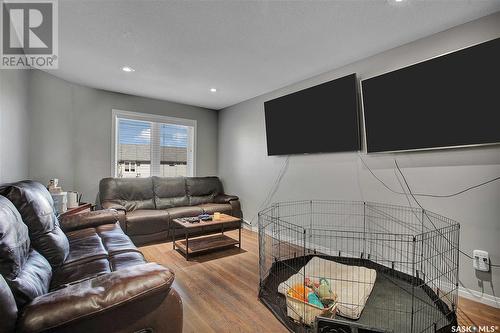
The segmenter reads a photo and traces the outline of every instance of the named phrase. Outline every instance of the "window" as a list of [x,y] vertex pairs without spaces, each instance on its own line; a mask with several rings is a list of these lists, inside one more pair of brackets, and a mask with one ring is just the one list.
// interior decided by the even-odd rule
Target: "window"
[[121,177],[125,178],[157,176],[167,177],[186,176],[194,176],[196,121],[184,119],[130,112],[117,110],[113,110],[113,153],[112,174],[116,177]]

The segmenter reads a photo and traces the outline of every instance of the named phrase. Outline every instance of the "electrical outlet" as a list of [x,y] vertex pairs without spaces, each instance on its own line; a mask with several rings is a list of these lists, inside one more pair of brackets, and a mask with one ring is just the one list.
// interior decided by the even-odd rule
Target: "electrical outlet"
[[490,265],[489,256],[488,252],[480,250],[474,250],[473,253],[473,266],[476,270],[488,272],[490,269]]

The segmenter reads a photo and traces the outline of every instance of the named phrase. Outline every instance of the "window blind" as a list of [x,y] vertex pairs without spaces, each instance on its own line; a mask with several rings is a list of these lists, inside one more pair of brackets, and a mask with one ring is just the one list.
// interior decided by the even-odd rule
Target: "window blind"
[[187,168],[189,151],[188,153],[188,126],[169,124],[160,124],[160,145],[161,149],[160,156],[160,175],[166,177],[184,176],[189,173]]
[[117,134],[115,146],[116,152],[116,176],[124,178],[158,176],[167,177],[190,176],[194,174],[193,162],[194,158],[194,127],[155,121],[148,121],[117,117],[116,122]]

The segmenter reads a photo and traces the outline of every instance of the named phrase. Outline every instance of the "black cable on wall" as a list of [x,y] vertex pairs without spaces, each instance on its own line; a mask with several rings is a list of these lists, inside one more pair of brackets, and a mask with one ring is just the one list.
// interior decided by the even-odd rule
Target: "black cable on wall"
[[[422,209],[424,214],[436,230],[439,230],[434,224],[427,214],[424,208],[417,199],[416,196],[426,197],[441,198],[448,198],[452,197],[457,196],[473,189],[475,189],[493,182],[500,180],[500,176],[480,183],[475,185],[470,186],[462,190],[458,191],[454,193],[443,195],[432,194],[418,193],[414,193],[411,189],[405,176],[399,166],[396,159],[394,159],[395,165],[398,171],[401,175],[410,195],[418,206]],[[371,175],[387,189],[393,193],[401,195],[408,195],[404,192],[401,192],[393,189],[380,179],[372,170],[363,159],[360,154],[357,154],[365,167],[367,168]],[[463,255],[472,260],[475,258],[460,249],[457,250]],[[500,265],[495,265],[490,263],[490,267],[500,267]],[[445,237],[445,238],[449,243],[451,241]]]

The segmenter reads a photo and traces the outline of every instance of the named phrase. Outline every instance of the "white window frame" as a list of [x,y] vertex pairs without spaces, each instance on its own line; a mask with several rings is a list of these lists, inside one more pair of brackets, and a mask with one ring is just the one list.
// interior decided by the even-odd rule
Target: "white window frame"
[[[111,147],[111,177],[117,177],[118,168],[117,167],[118,153],[116,147],[118,140],[118,119],[123,118],[142,121],[188,126],[193,128],[191,135],[191,140],[188,140],[188,155],[191,151],[192,157],[192,164],[188,170],[188,176],[191,174],[194,178],[196,175],[196,163],[197,141],[197,121],[195,120],[152,114],[114,109],[112,109],[112,124]],[[153,161],[153,156],[150,157]],[[192,146],[189,145],[191,142]]]

